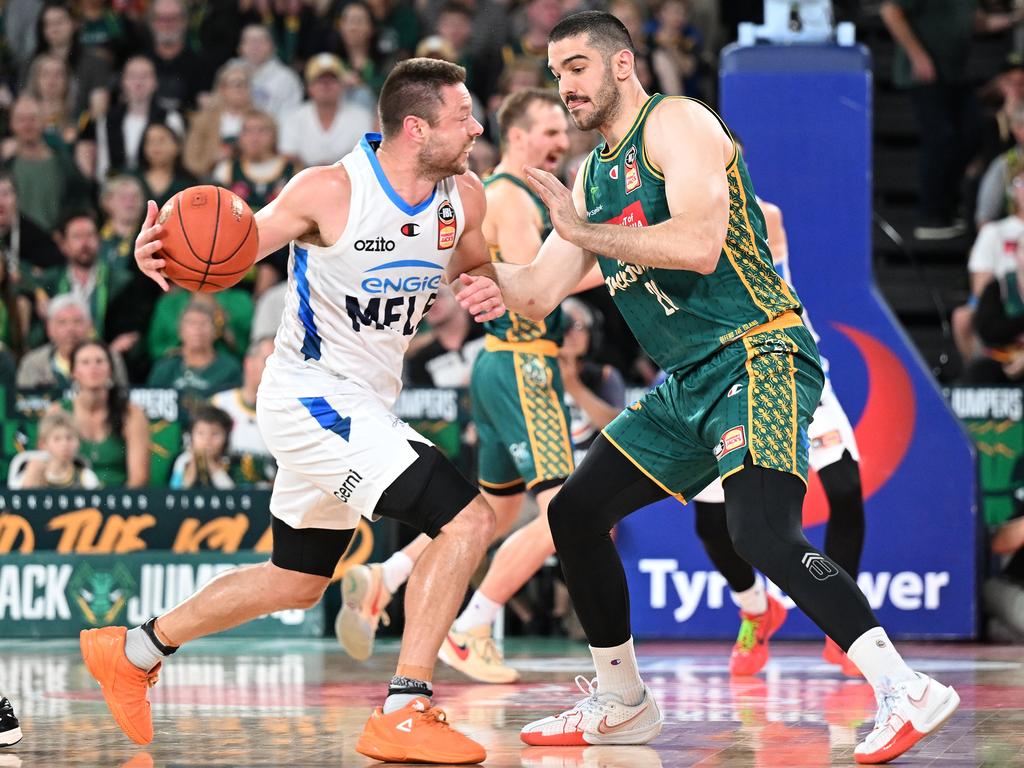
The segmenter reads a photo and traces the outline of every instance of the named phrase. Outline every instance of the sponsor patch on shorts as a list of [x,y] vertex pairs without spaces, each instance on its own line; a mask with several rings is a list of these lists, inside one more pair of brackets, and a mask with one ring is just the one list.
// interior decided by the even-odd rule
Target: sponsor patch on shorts
[[716,460],[720,460],[726,455],[735,450],[745,447],[747,445],[744,426],[740,425],[729,429],[724,432],[718,444],[713,451],[715,456]]

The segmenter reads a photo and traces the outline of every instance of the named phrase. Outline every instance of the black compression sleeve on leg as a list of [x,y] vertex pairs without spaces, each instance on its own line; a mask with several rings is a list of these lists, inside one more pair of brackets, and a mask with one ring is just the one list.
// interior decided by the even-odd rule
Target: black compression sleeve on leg
[[818,471],[829,505],[829,517],[825,537],[825,553],[856,580],[858,574],[865,534],[865,511],[858,463],[847,450],[840,460]]
[[551,532],[573,604],[591,647],[614,647],[627,641],[630,637],[629,602],[625,572],[610,533],[615,523],[635,510],[666,497],[666,493],[639,470],[601,434],[590,448],[584,459],[551,501],[548,516]]
[[879,625],[863,594],[849,575],[828,558],[812,547],[802,532],[802,504],[805,493],[804,483],[794,475],[753,465],[748,455],[743,469],[724,480],[728,529],[738,553],[788,594],[805,613],[845,651],[866,631]]
[[715,567],[725,578],[733,592],[742,592],[754,586],[755,576],[753,569],[736,551],[729,534],[726,519],[725,504],[695,501],[695,528],[707,555]]

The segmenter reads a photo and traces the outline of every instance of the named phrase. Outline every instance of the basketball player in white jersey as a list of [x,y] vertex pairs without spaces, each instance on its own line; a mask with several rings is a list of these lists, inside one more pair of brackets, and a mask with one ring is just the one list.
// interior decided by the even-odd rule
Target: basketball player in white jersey
[[[535,497],[540,515],[511,535],[496,552],[488,572],[440,648],[439,659],[480,683],[515,683],[519,672],[507,665],[493,640],[490,627],[504,606],[555,551],[546,519],[547,505],[573,467],[570,437],[557,356],[561,335],[561,312],[557,309],[540,324],[510,314],[486,325],[487,345],[473,366],[473,418],[478,434],[478,482],[497,519],[499,537],[515,523],[528,489]],[[500,162],[484,183],[489,204],[483,230],[493,260],[525,264],[533,259],[550,229],[546,207],[527,184],[523,167],[539,166],[555,173],[568,146],[568,120],[558,95],[548,89],[524,89],[508,97],[497,113],[503,148]],[[336,634],[343,648],[356,660],[370,657],[379,621],[394,592],[401,586],[427,541],[422,535],[384,562],[350,567],[342,584],[343,607],[336,620]],[[599,274],[590,285],[600,284]]]
[[[859,472],[859,453],[853,429],[830,384],[828,360],[821,356],[826,381],[807,433],[810,444],[809,464],[819,474],[829,505],[830,514],[826,530],[825,552],[855,579],[858,574],[865,530],[864,505]],[[726,527],[725,500],[721,480],[717,479],[694,498],[696,531],[710,559],[726,579],[740,608],[741,627],[730,657],[730,673],[738,676],[755,675],[764,667],[769,657],[769,639],[783,624],[788,611],[780,601],[766,593],[764,581],[735,550]],[[788,285],[793,285],[788,260],[788,244],[780,209],[773,204],[759,200],[776,269]],[[861,672],[836,643],[827,637],[822,658],[839,666],[846,676],[859,677]],[[805,307],[802,321],[814,333]]]
[[[385,704],[372,713],[355,749],[377,760],[455,764],[483,762],[485,749],[449,726],[442,711],[431,705],[431,680],[437,652],[494,530],[494,515],[476,489],[427,441],[394,415],[404,351],[443,280],[483,290],[488,308],[475,314],[481,323],[505,312],[497,286],[463,273],[489,261],[481,227],[486,205],[481,182],[467,172],[470,151],[482,128],[472,116],[464,68],[439,60],[413,59],[396,65],[382,88],[379,107],[383,137],[371,133],[338,164],[304,170],[257,217],[261,258],[291,243],[287,303],[257,398],[258,425],[279,466],[271,501],[273,552],[269,562],[228,571],[167,613],[131,630],[113,627],[82,632],[82,653],[119,725],[136,743],[148,743],[154,735],[146,693],[162,661],[183,643],[279,610],[311,607],[319,601],[361,518],[392,517],[432,537],[410,577],[405,603],[406,631]],[[135,245],[139,269],[166,288],[155,204],[150,203],[147,220]]]

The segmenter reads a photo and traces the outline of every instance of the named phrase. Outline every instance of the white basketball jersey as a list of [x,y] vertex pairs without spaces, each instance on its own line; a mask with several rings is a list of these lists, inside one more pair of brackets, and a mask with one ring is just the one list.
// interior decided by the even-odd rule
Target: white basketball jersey
[[454,176],[438,183],[429,199],[410,207],[392,188],[375,156],[380,134],[367,134],[356,148],[341,160],[351,180],[351,199],[347,223],[339,241],[327,248],[295,241],[291,245],[286,306],[261,388],[269,393],[293,396],[324,395],[338,379],[353,381],[380,396],[390,408],[399,394],[404,353],[420,322],[432,303],[465,225],[465,216]]

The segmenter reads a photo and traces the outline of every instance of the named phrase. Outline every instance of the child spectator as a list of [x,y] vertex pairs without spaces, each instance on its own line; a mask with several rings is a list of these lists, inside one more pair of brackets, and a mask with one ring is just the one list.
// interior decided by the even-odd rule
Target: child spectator
[[69,488],[82,488],[90,490],[102,487],[98,478],[79,456],[80,438],[73,417],[65,411],[55,411],[44,416],[39,425],[39,448],[46,453],[46,457],[30,460],[25,469],[20,482],[21,489]]
[[225,454],[232,425],[231,416],[216,407],[205,405],[194,410],[192,425],[189,432],[189,447],[175,461],[170,481],[170,489],[211,488],[225,490],[234,488],[234,483],[228,472],[229,460]]

